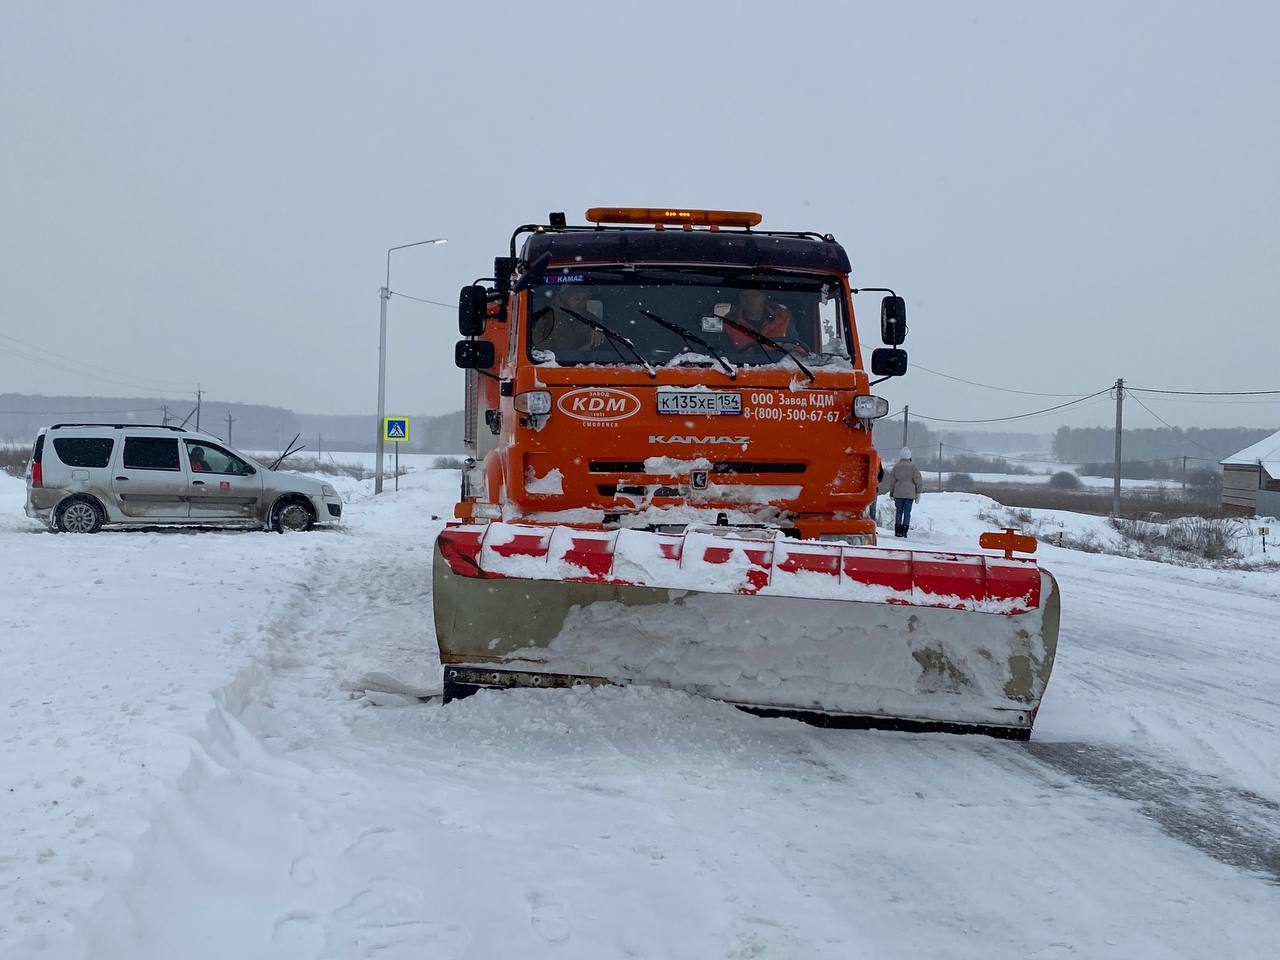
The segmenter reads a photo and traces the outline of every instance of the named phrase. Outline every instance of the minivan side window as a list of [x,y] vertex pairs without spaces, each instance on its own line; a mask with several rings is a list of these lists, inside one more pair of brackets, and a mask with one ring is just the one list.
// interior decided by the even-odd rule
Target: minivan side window
[[71,437],[62,437],[53,439],[53,445],[58,458],[66,465],[72,467],[84,467],[103,468],[109,465],[115,440],[111,438]]
[[139,437],[127,437],[124,444],[123,467],[129,469],[180,471],[179,452],[177,439]]

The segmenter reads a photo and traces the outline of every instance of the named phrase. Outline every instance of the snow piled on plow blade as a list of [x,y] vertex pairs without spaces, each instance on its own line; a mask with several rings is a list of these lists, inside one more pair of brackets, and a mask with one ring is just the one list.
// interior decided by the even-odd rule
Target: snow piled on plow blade
[[[1011,561],[1022,583],[1030,576],[1036,588],[1018,596],[984,596],[984,590],[963,589],[965,577],[991,576],[998,595],[1001,573],[1011,562],[1001,558],[874,549],[693,534],[683,536],[495,525],[475,547],[472,568],[461,562],[447,530],[436,547],[434,589],[437,633],[447,681],[451,665],[674,687],[743,706],[867,720],[870,725],[927,724],[1028,736],[1052,666],[1058,629],[1058,592],[1053,576],[1024,561]],[[847,573],[881,565],[943,572],[932,582],[960,584],[956,594],[935,594],[863,581]],[[795,554],[820,567],[824,551],[842,563],[838,575],[795,568]],[[504,549],[521,541],[523,552]]]

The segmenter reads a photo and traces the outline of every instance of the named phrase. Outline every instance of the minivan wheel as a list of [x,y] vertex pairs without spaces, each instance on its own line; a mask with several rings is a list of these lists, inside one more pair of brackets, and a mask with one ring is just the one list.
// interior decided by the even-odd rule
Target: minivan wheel
[[310,506],[300,500],[287,500],[275,507],[272,528],[280,533],[291,532],[304,532],[311,528],[316,517]]
[[74,498],[66,501],[58,508],[55,525],[60,532],[92,534],[99,531],[105,519],[101,507],[89,498]]

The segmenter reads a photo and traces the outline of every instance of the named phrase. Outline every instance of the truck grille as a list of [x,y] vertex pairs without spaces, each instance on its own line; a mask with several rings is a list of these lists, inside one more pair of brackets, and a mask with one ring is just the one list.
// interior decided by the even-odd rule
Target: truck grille
[[[721,461],[712,463],[711,472],[717,473],[766,474],[801,474],[806,472],[807,464],[799,462]],[[623,473],[648,474],[643,461],[589,461],[589,471],[596,473]]]

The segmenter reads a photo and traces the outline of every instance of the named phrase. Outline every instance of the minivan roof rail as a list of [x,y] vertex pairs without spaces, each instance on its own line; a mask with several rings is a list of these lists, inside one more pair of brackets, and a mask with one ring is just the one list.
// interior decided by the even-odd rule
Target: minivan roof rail
[[188,432],[185,428],[169,425],[163,425],[139,423],[55,423],[48,429],[54,429],[74,427],[107,427],[115,429],[134,429],[139,428],[166,429],[182,433]]

